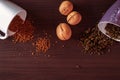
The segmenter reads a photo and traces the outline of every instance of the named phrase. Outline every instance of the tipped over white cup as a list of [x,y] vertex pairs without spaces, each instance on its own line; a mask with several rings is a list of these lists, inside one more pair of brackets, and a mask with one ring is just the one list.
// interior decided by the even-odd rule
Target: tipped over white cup
[[25,21],[27,14],[26,10],[22,8],[14,3],[8,0],[0,0],[0,31],[5,34],[4,36],[0,34],[0,39],[6,39],[6,38],[15,34],[15,32],[9,30],[9,26],[13,19],[17,16],[18,16],[24,21]]

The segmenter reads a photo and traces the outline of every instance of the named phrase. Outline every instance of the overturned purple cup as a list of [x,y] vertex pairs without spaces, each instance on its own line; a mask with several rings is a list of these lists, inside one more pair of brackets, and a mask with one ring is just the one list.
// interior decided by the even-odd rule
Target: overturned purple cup
[[105,32],[107,32],[105,28],[106,28],[107,24],[110,24],[120,27],[120,0],[117,0],[107,11],[102,18],[98,24],[98,27],[101,32],[110,38],[114,39],[115,41],[119,41],[120,43],[120,39],[114,38],[113,38],[109,35]]

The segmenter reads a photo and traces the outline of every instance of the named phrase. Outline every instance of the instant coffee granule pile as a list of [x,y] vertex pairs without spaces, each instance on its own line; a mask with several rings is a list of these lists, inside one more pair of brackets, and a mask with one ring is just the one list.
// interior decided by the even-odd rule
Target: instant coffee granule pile
[[23,20],[18,16],[16,16],[13,20],[11,24],[10,25],[9,30],[16,32],[13,36],[13,41],[16,42],[26,42],[33,39],[34,36],[33,36],[35,28],[34,27],[31,20],[30,20],[28,17],[24,23],[23,24]]
[[34,50],[32,52],[32,56],[33,54],[38,53],[42,53],[40,52],[45,53],[46,53],[46,52],[50,47],[50,38],[49,40],[48,36],[46,32],[44,37],[42,37],[36,36],[37,40],[35,40],[34,34],[35,30],[35,26],[34,28],[33,23],[31,19],[27,18],[25,22],[23,24],[23,20],[18,16],[16,16],[11,23],[9,29],[11,31],[16,32],[13,36],[13,40],[16,44],[16,42],[21,43],[21,42],[24,43],[28,41],[32,40],[33,44],[33,47],[35,47],[35,51],[37,51],[35,53],[33,52]]
[[97,26],[93,28],[90,28],[84,32],[80,35],[80,42],[82,45],[84,49],[84,51],[85,53],[96,54],[100,55],[106,52],[107,50],[109,53],[110,49],[110,47],[113,43],[113,40],[112,40],[106,36],[101,32],[99,30]]
[[33,46],[35,46],[37,54],[38,53],[42,53],[40,52],[45,53],[46,53],[46,52],[50,47],[50,39],[45,37],[43,38],[38,38],[34,44],[33,42]]
[[22,27],[23,21],[19,16],[16,16],[12,21],[9,27],[9,31],[10,30],[14,32],[18,32],[16,31],[18,30],[21,25]]

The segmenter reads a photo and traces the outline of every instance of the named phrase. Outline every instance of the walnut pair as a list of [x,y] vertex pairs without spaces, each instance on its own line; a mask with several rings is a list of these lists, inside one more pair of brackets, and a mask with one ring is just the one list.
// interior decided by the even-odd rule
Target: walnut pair
[[80,13],[76,11],[73,11],[73,6],[72,2],[68,1],[64,1],[60,4],[59,8],[59,12],[63,15],[67,16],[67,22],[71,25],[76,25],[81,21],[82,17]]

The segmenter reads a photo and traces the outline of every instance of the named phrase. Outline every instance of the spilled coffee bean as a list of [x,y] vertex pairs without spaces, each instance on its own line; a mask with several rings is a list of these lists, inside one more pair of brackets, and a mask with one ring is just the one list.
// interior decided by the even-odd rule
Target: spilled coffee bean
[[115,39],[120,39],[120,27],[117,26],[112,24],[107,24],[107,26],[105,28],[107,32],[105,33],[108,35],[112,38]]
[[96,54],[100,55],[105,53],[106,51],[109,52],[110,52],[110,47],[113,43],[113,40],[104,35],[103,33],[99,31],[98,27],[96,26],[97,27],[90,28],[85,31],[86,32],[81,33],[80,38],[80,42],[82,45],[84,49],[84,51],[85,53]]

